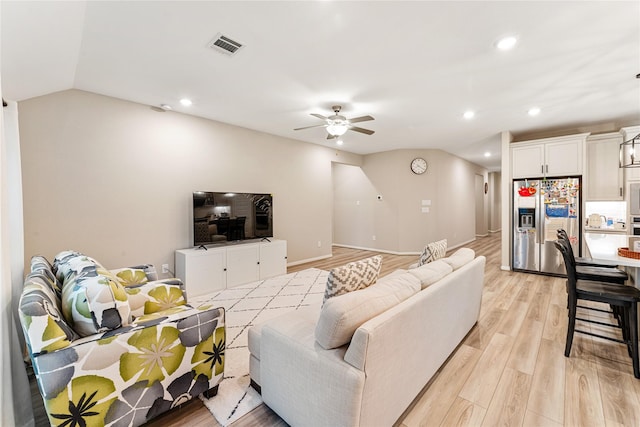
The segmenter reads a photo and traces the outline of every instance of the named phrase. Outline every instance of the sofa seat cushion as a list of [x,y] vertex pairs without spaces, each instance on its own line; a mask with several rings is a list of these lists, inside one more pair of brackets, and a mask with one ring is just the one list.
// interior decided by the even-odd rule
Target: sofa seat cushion
[[454,271],[466,264],[472,261],[475,257],[475,250],[468,248],[461,248],[448,257],[441,259],[445,262],[451,266]]
[[387,276],[375,284],[364,289],[352,292],[327,300],[322,308],[315,330],[316,340],[320,346],[326,349],[337,348],[349,342],[355,331],[363,323],[403,301],[418,292],[421,288],[420,281],[413,275],[409,273]]
[[186,295],[183,282],[178,279],[164,279],[136,285],[123,286],[127,294],[132,318],[137,318],[141,316],[163,311],[175,307],[187,304]]
[[330,270],[324,297],[324,303],[330,298],[353,291],[366,288],[376,282],[378,277],[382,262],[382,256],[380,255],[352,262]]
[[415,277],[420,281],[422,290],[424,289],[452,272],[453,268],[449,264],[442,260],[438,260],[409,270],[409,273]]
[[[265,324],[266,324],[272,319],[270,319],[260,323],[257,323],[250,328],[248,332],[248,347],[250,354],[258,359],[261,357],[260,348],[260,343],[262,334],[262,330]],[[295,318],[302,321],[307,321],[316,323],[318,319],[320,310],[318,306],[309,306],[307,307],[303,307],[292,312],[283,313],[275,318],[279,318],[285,316],[291,316],[291,313],[295,313]]]

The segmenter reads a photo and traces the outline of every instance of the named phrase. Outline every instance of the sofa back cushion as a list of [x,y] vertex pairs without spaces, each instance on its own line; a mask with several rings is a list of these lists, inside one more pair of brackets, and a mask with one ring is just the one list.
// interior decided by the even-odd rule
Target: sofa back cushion
[[35,354],[56,350],[67,346],[78,337],[72,328],[66,322],[60,310],[59,298],[52,288],[50,278],[38,272],[33,272],[26,277],[19,304],[19,314],[22,326],[29,348],[30,353]]
[[468,248],[460,248],[454,253],[448,257],[442,259],[443,262],[445,262],[451,266],[453,270],[456,270],[462,266],[472,261],[475,257],[475,250]]
[[65,255],[57,264],[57,277],[64,277],[61,301],[63,316],[79,336],[86,336],[129,325],[131,321],[131,314],[127,296],[124,288],[116,276],[106,270],[96,261],[79,253],[72,255]]
[[78,275],[95,270],[96,266],[102,268],[102,265],[94,259],[90,257],[75,251],[68,250],[58,253],[54,259],[53,266],[53,270],[57,278],[63,285],[67,281]]
[[365,322],[410,297],[421,289],[420,282],[416,277],[408,273],[389,276],[381,279],[375,284],[363,289],[328,299],[323,306],[316,326],[315,333],[316,340],[320,346],[326,349],[336,348],[348,343],[357,328]]
[[416,277],[420,281],[422,290],[451,273],[453,269],[450,265],[441,259],[440,259],[409,270],[409,273]]
[[330,270],[327,282],[323,304],[330,298],[353,291],[363,289],[375,283],[379,274],[382,262],[382,256],[380,255],[352,262]]
[[30,267],[31,273],[37,273],[41,275],[46,277],[50,287],[59,299],[61,295],[62,289],[62,283],[57,278],[53,270],[53,267],[45,257],[40,255],[36,255],[31,258]]

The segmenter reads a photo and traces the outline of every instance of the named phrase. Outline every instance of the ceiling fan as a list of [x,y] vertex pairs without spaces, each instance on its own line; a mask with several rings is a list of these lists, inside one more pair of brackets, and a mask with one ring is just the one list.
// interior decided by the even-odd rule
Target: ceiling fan
[[368,115],[349,119],[339,114],[342,107],[338,105],[332,106],[333,113],[335,114],[328,117],[315,113],[311,113],[311,115],[325,121],[324,125],[322,124],[304,127],[294,129],[294,131],[318,127],[326,127],[328,134],[327,139],[331,139],[340,137],[348,130],[350,130],[370,135],[374,133],[374,131],[355,126],[353,126],[353,123],[374,120],[374,117]]

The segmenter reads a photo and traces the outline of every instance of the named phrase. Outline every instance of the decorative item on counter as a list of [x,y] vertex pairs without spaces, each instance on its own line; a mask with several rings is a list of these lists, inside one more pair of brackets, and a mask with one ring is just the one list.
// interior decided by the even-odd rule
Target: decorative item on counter
[[625,248],[621,247],[622,248],[618,248],[618,255],[623,257],[636,259],[640,260],[640,252],[637,252],[629,250],[629,248]]

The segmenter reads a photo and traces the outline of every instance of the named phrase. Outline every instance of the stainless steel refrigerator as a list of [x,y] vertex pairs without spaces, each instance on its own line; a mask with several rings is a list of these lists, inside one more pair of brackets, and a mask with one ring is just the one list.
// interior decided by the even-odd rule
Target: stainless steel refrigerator
[[513,180],[513,222],[512,269],[545,274],[558,275],[566,275],[564,264],[561,255],[552,243],[557,239],[556,234],[557,229],[561,228],[566,229],[576,257],[580,254],[582,230],[581,208],[581,182],[579,177],[562,178]]

